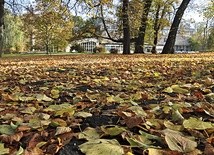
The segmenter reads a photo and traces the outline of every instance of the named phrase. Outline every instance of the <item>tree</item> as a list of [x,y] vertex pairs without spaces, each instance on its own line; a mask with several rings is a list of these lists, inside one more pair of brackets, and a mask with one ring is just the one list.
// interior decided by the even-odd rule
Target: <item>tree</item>
[[211,46],[212,42],[213,33],[214,19],[213,13],[214,11],[214,0],[213,0],[211,1],[210,1],[208,6],[203,10],[203,16],[206,22],[205,25],[203,35],[204,33],[203,40],[204,38],[203,50],[212,49],[212,44]]
[[144,40],[146,29],[147,24],[148,16],[152,2],[152,0],[145,0],[142,14],[141,18],[141,22],[138,33],[137,37],[135,39],[135,53],[144,53]]
[[20,17],[18,16],[14,16],[11,12],[7,11],[7,13],[5,10],[4,21],[4,25],[3,40],[3,44],[4,50],[2,51],[9,52],[22,52],[24,50],[25,46],[25,42],[24,33],[22,29],[23,27],[23,23]]
[[2,57],[3,47],[3,31],[4,27],[3,29],[4,25],[4,5],[5,1],[4,0],[0,0],[0,57]]
[[61,0],[51,1],[53,0],[38,0],[36,6],[36,12],[35,23],[36,35],[35,37],[38,42],[40,39],[40,44],[45,46],[46,53],[49,54],[50,50],[50,47],[63,50],[62,49],[66,47],[70,38],[72,34],[72,30],[73,24],[71,15],[69,11],[66,7],[66,6],[61,3]]
[[26,13],[22,15],[23,25],[24,23],[23,28],[25,33],[26,41],[26,45],[28,50],[30,51],[34,51],[35,41],[35,23],[36,25],[35,20],[35,8],[31,5],[30,5],[27,10],[27,13]]
[[3,38],[4,22],[4,16],[5,4],[6,6],[6,7],[13,10],[13,12],[14,12],[20,9],[20,7],[26,7],[21,3],[25,0],[15,0],[17,1],[13,0],[11,1],[9,0],[0,0],[0,57],[2,57],[3,51],[2,52],[3,48]]
[[209,31],[211,31],[208,38],[207,42],[207,46],[208,50],[212,50],[213,52],[214,48],[214,27],[210,29],[212,30]]
[[73,30],[73,34],[70,40],[73,41],[81,39],[86,38],[94,37],[99,39],[103,32],[101,28],[102,22],[100,18],[98,17],[94,17],[84,20],[82,17],[78,16],[74,16],[73,19],[74,25]]
[[167,18],[166,19],[166,14],[170,11],[171,11],[172,4],[174,3],[174,0],[155,0],[154,3],[154,7],[153,5],[154,10],[154,14],[153,18],[154,22],[153,28],[154,30],[154,35],[153,46],[151,52],[153,53],[157,53],[156,46],[157,46],[160,29],[161,31],[165,26],[169,25],[169,22]]
[[180,5],[177,11],[176,12],[174,19],[169,32],[168,37],[165,44],[163,49],[162,54],[173,54],[174,52],[174,48],[176,37],[180,22],[183,16],[184,12],[186,9],[190,1],[191,0],[183,0]]
[[130,32],[129,17],[129,13],[128,15],[129,7],[129,0],[123,0],[122,14],[123,22],[123,54],[130,54]]
[[197,23],[196,30],[194,34],[190,36],[192,37],[189,38],[189,44],[192,51],[199,51],[203,50],[205,42],[206,42],[204,38],[204,33],[203,35],[204,31],[204,23]]

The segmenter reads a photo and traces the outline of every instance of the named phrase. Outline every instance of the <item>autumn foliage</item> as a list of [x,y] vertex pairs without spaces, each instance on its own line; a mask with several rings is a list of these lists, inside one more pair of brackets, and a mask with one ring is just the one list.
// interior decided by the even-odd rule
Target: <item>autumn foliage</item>
[[[26,155],[61,154],[67,149],[76,154],[99,155],[108,155],[112,154],[117,155],[137,155],[144,154],[153,155],[157,154],[172,155],[179,155],[186,154],[190,155],[203,154],[209,155],[214,154],[214,63],[214,54],[208,52],[207,54],[163,55],[87,55],[83,54],[68,56],[45,56],[14,58],[5,58],[0,61],[0,135],[0,154],[22,154]],[[75,144],[71,142],[75,140]]]

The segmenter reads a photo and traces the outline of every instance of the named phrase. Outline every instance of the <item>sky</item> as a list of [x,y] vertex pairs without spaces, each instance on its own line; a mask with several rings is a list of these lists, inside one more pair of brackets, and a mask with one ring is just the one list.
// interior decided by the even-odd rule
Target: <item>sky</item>
[[203,18],[201,13],[199,12],[202,11],[205,6],[207,6],[210,1],[211,0],[192,0],[192,1],[189,6],[187,10],[185,11],[184,18],[186,20],[192,20],[192,19],[196,21],[194,22],[203,22]]

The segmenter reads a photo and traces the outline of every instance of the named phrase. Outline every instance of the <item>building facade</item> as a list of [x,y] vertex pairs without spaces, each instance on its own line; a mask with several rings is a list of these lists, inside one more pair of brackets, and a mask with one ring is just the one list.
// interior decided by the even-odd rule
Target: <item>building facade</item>
[[[107,53],[110,53],[111,50],[115,50],[119,52],[117,53],[122,53],[123,51],[123,45],[122,43],[114,42],[110,40],[106,39],[87,38],[80,40],[71,43],[70,46],[70,47],[74,44],[78,44],[82,47],[84,51],[82,52],[86,52],[93,53],[95,48],[95,47],[102,46],[104,47]],[[179,30],[177,35],[174,48],[176,53],[186,53],[190,51],[191,51],[190,42],[189,44],[189,39],[194,32],[194,29],[192,29],[189,27],[185,27],[185,29]],[[158,53],[161,53],[166,42],[169,32],[170,28],[166,28],[162,30],[161,34],[162,34],[159,40],[156,48]],[[152,47],[153,46],[146,43],[144,45],[145,50],[144,48],[145,53],[150,53]],[[131,45],[131,53],[133,53],[134,49],[133,45]],[[71,52],[70,51],[68,46],[67,52]]]

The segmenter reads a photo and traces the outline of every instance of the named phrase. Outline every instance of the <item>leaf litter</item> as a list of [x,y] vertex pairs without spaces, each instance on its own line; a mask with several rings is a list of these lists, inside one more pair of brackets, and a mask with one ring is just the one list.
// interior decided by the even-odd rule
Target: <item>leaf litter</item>
[[117,55],[84,55],[62,56],[42,56],[15,58],[5,58],[0,61],[1,68],[0,69],[0,128],[1,154],[8,154],[41,155],[46,154],[71,155],[114,155],[167,154],[179,155],[184,154],[192,155],[199,154],[209,155],[214,153],[214,53],[208,53],[207,54],[165,55],[133,55],[129,56]]

